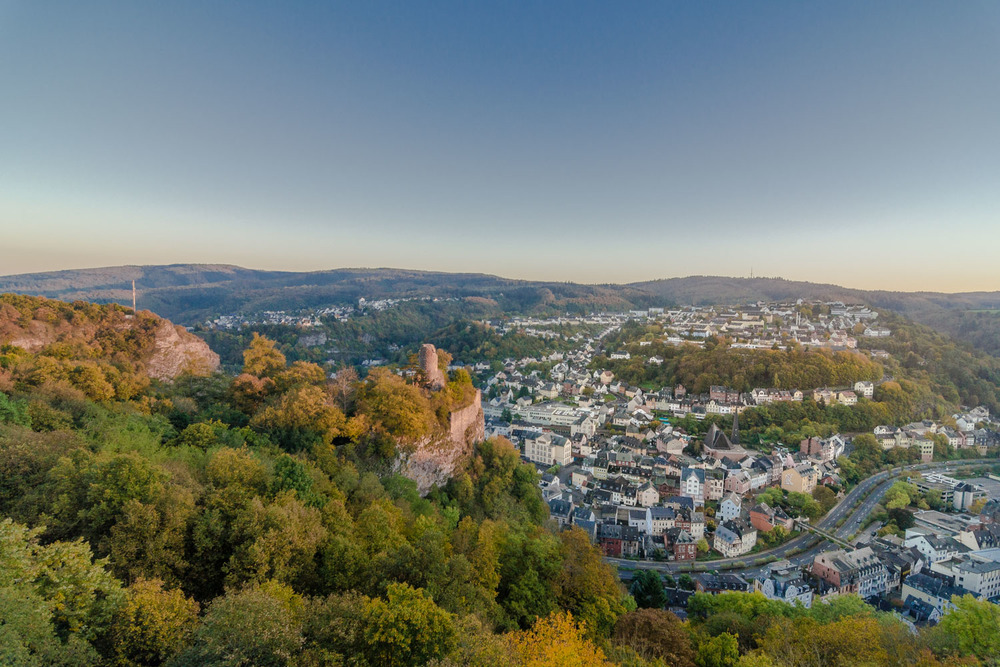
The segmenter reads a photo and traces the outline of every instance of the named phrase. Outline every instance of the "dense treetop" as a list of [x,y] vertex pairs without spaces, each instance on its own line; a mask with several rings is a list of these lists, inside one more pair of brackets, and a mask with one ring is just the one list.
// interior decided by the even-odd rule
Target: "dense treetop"
[[[844,601],[836,613],[806,612],[750,597],[694,598],[690,624],[658,609],[640,609],[580,530],[556,531],[538,489],[537,472],[502,438],[481,443],[450,482],[421,498],[413,482],[394,473],[397,456],[423,439],[443,435],[449,410],[469,400],[472,380],[463,372],[452,373],[445,389],[433,394],[391,371],[372,372],[363,380],[347,368],[330,377],[321,367],[300,359],[291,363],[273,341],[257,336],[248,341],[237,376],[181,377],[171,385],[146,381],[131,392],[95,396],[73,373],[29,374],[22,369],[73,358],[5,347],[2,365],[10,382],[0,392],[0,665],[572,665],[861,664],[854,658],[934,665],[955,655],[988,657],[995,646],[993,616],[971,600],[947,617],[949,632],[911,635],[890,618]],[[116,368],[117,345],[88,353],[98,367]],[[655,582],[647,582],[643,602],[656,598]],[[800,655],[819,655],[823,662],[802,663]]]

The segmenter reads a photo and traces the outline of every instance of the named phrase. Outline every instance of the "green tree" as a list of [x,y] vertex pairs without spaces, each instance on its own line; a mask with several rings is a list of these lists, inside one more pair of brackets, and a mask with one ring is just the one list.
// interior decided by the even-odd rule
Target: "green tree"
[[412,588],[408,584],[394,584],[388,586],[385,600],[378,598],[370,600],[365,606],[362,615],[361,641],[364,653],[370,664],[390,667],[421,666],[433,659],[442,658],[456,646],[455,624],[452,615],[438,607],[422,590]]
[[132,500],[152,504],[163,491],[164,475],[144,457],[134,452],[111,455],[95,454],[81,449],[73,452],[71,456],[63,459],[50,471],[53,523],[50,533],[58,538],[81,534],[97,546],[106,539],[111,528],[122,515],[127,504]]
[[[625,594],[619,580],[613,569],[605,563],[599,550],[592,545],[586,533],[577,527],[560,533],[560,554],[562,562],[561,572],[555,581],[556,598],[560,608],[570,612],[596,636],[605,637],[610,634],[619,617],[635,605]],[[663,586],[658,583],[658,576],[654,572],[661,595]]]
[[735,666],[740,657],[737,637],[729,633],[723,633],[700,642],[695,657],[695,664],[699,667],[731,667]]
[[297,387],[284,394],[272,405],[268,406],[253,418],[250,425],[264,431],[280,444],[290,451],[300,451],[308,449],[317,444],[329,444],[344,431],[346,423],[345,416],[332,402],[322,389],[315,386],[307,385]]
[[956,607],[947,611],[940,621],[940,628],[954,640],[963,656],[973,655],[988,665],[1000,665],[1000,607],[986,600],[978,600],[971,595],[965,595],[961,597],[954,596],[951,601]]
[[644,609],[650,608],[661,609],[665,606],[667,599],[660,576],[655,570],[640,570],[635,573],[629,591],[639,608]]
[[641,609],[624,614],[615,625],[613,640],[616,645],[625,647],[633,651],[641,658],[648,661],[661,660],[666,664],[675,667],[694,667],[694,652],[692,648],[690,635],[682,622],[672,613],[659,609]]
[[304,601],[288,588],[274,583],[268,583],[229,593],[211,602],[200,626],[195,631],[191,645],[167,663],[170,667],[217,666],[222,667],[281,667],[293,664],[293,660],[302,649],[304,642],[302,631],[304,612]]
[[919,497],[919,491],[914,485],[901,481],[897,481],[889,488],[884,497],[883,504],[887,509],[898,509],[906,507],[915,499]]
[[[38,546],[37,538],[40,531],[32,531],[7,519],[0,522],[0,665],[97,665],[99,656],[89,640],[102,633],[103,628],[99,626],[96,633],[69,632],[67,620],[71,618],[86,623],[90,606],[80,590],[58,586],[54,588],[41,580],[47,575],[45,564],[41,561],[47,548]],[[98,610],[95,620],[103,624],[103,610]],[[64,601],[67,608],[61,608]]]
[[318,509],[306,506],[290,492],[283,492],[277,496],[274,502],[266,504],[258,497],[253,499],[235,515],[230,527],[233,546],[232,554],[225,567],[227,586],[270,580],[291,584],[304,584],[314,575],[314,562],[327,534]]
[[27,427],[31,427],[31,419],[29,415],[28,405],[25,401],[12,400],[4,393],[0,391],[0,423],[12,424]]
[[812,492],[812,496],[821,506],[823,514],[828,513],[837,503],[837,498],[835,493],[827,486],[817,486]]
[[120,583],[105,570],[106,561],[93,561],[90,547],[84,542],[56,542],[43,546],[38,541],[40,530],[31,530],[6,518],[0,522],[0,590],[9,587],[21,588],[46,607],[55,635],[65,643],[73,635],[84,641],[92,642],[105,636],[110,626],[113,615],[123,600]]
[[922,495],[930,508],[934,510],[940,510],[943,506],[941,491],[937,489],[930,489]]

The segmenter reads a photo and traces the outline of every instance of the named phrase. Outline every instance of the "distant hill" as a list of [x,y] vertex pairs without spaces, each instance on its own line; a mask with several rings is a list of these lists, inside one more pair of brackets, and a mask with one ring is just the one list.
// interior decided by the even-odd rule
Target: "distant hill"
[[486,274],[433,272],[384,268],[353,268],[311,272],[262,271],[227,265],[182,264],[161,266],[125,266],[28,274],[0,277],[0,291],[68,300],[131,304],[131,280],[137,281],[139,305],[181,324],[191,325],[222,314],[258,312],[264,310],[293,310],[357,302],[358,298],[445,297],[479,297],[496,302],[498,311],[538,313],[579,312],[677,305],[736,304],[760,301],[779,301],[799,298],[837,300],[893,310],[995,354],[1000,354],[1000,292],[956,293],[867,291],[826,284],[770,278],[739,278],[715,276],[692,276],[618,285],[603,285],[515,280]]
[[263,310],[293,310],[337,304],[356,303],[359,298],[450,297],[483,297],[496,301],[500,310],[515,311],[622,309],[649,302],[650,294],[625,286],[597,286],[512,280],[484,274],[464,274],[391,269],[342,269],[312,272],[288,272],[260,271],[225,265],[170,265],[166,266],[127,266],[53,272],[0,277],[0,291],[62,299],[131,304],[131,281],[136,280],[140,305],[180,323],[189,325],[225,313],[257,312]]
[[629,286],[675,303],[695,305],[738,304],[761,301],[769,302],[802,299],[820,299],[853,302],[866,302],[865,292],[833,285],[771,278],[740,278],[716,276],[691,276],[635,283]]

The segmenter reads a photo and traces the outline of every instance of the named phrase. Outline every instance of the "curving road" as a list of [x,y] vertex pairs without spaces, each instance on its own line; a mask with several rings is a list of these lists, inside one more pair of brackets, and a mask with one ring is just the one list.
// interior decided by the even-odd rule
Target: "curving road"
[[[905,471],[939,471],[947,468],[996,463],[997,459],[976,459],[972,460],[916,464],[894,468],[880,472],[861,482],[822,518],[815,526],[844,539],[858,531],[895,481],[895,477]],[[812,561],[816,554],[824,550],[829,542],[812,533],[804,532],[792,540],[776,548],[738,557],[696,562],[700,570],[726,568],[739,562],[749,562],[761,558],[775,557],[779,559],[786,558],[788,553],[797,549],[801,550],[815,544],[813,548],[788,559],[792,564],[799,565]],[[673,562],[639,561],[607,557],[606,562],[635,569],[650,569],[668,572],[692,571],[692,562]],[[727,570],[753,575],[762,570],[761,566]],[[835,525],[845,516],[847,520],[838,529],[834,530]],[[866,495],[865,499],[855,508],[855,504]]]

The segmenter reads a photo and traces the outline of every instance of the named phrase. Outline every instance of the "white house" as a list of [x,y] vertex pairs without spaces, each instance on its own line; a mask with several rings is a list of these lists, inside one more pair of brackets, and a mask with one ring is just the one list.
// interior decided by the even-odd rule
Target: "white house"
[[713,548],[727,558],[737,557],[751,551],[756,544],[757,536],[757,530],[751,525],[739,519],[720,523],[716,530]]
[[734,493],[728,493],[722,500],[720,504],[720,516],[723,522],[738,518],[741,511],[741,500],[739,496]]
[[688,497],[693,499],[696,505],[704,503],[705,489],[705,470],[697,468],[685,467],[681,473],[680,495],[684,497]]
[[857,381],[853,387],[855,393],[869,399],[873,398],[874,384],[869,381]]

